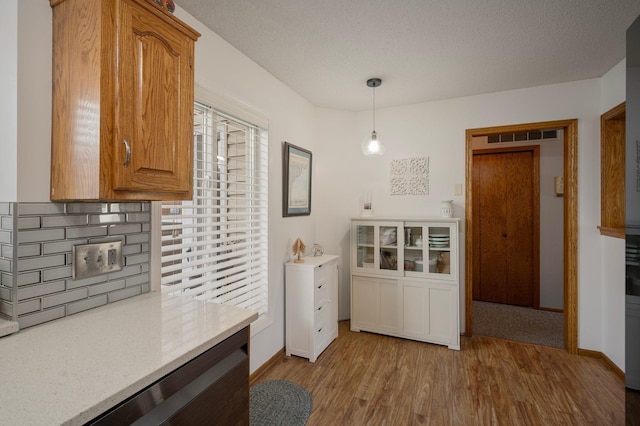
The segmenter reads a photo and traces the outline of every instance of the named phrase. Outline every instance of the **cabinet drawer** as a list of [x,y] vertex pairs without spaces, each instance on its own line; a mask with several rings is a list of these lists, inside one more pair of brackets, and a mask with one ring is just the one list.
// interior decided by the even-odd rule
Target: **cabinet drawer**
[[329,285],[328,281],[325,280],[321,281],[316,281],[314,284],[314,308],[318,308],[321,304],[330,299],[329,294]]
[[314,270],[314,282],[317,283],[322,282],[326,282],[328,279],[330,275],[330,266],[325,263],[322,264],[317,266]]
[[327,323],[329,319],[330,315],[331,307],[331,301],[324,301],[315,308],[314,317],[314,325],[318,325]]
[[314,332],[315,337],[314,340],[316,344],[324,342],[326,340],[331,327],[329,326],[328,322],[324,321],[320,323],[315,325]]
[[314,349],[315,353],[319,354],[330,344],[332,340],[332,328],[330,322],[325,322],[324,324],[315,328],[314,337]]

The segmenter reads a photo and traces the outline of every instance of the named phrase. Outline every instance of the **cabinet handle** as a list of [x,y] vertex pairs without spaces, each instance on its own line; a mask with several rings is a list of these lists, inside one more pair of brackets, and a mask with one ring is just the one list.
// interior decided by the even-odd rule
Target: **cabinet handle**
[[129,164],[131,156],[131,151],[130,146],[126,138],[125,140],[124,138],[123,142],[125,146],[125,156],[124,167],[127,167]]
[[322,306],[321,306],[317,309],[318,311],[322,310]]
[[323,283],[322,285],[320,285],[316,288],[321,289],[323,287]]
[[323,328],[321,328],[317,331],[320,332],[321,332]]

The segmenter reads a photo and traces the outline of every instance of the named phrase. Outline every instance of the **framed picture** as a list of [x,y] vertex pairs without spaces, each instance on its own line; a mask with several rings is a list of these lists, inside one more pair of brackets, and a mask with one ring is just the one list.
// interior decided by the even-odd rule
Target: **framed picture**
[[310,215],[311,211],[311,186],[312,154],[310,151],[286,142],[284,142],[283,151],[284,156],[283,161],[283,217],[293,216]]

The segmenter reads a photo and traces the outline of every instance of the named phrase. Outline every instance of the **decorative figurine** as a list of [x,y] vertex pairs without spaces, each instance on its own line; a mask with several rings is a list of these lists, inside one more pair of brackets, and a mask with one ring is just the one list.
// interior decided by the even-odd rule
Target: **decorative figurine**
[[316,243],[312,246],[312,252],[314,257],[317,256],[322,256],[324,252],[322,246]]
[[174,13],[175,9],[175,4],[173,0],[154,0],[155,3],[159,5],[162,9],[169,11],[170,13]]
[[297,259],[294,260],[294,263],[304,263],[304,259],[303,261],[302,256],[307,248],[300,238],[297,238],[294,243],[292,247],[293,252],[294,256],[297,256]]

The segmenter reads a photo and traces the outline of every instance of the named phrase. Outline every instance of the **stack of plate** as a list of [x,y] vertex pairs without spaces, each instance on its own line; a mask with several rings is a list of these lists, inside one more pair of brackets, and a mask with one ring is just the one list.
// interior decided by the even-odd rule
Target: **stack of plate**
[[448,247],[450,242],[450,236],[447,234],[429,234],[429,246],[432,247],[437,248],[441,248]]

